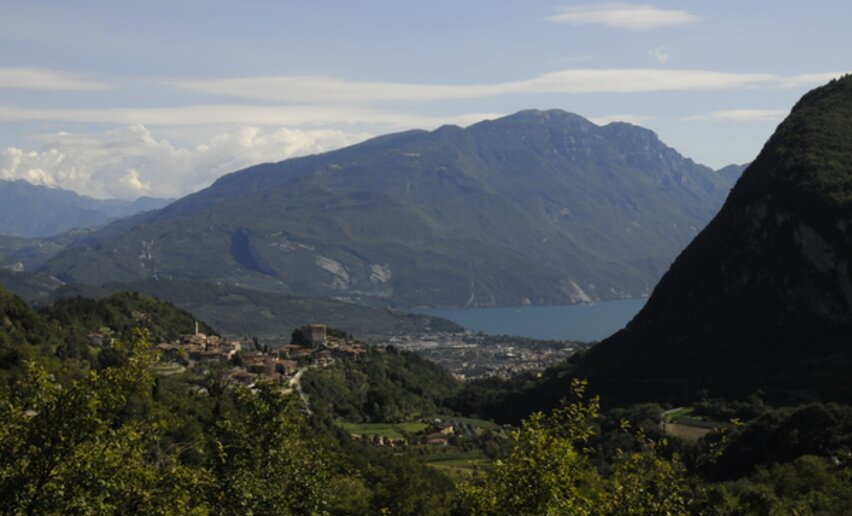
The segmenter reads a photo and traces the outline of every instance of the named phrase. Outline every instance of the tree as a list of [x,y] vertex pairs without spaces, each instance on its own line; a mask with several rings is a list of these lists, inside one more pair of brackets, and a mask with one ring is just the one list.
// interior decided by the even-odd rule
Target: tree
[[248,514],[315,514],[324,512],[329,501],[328,485],[331,478],[329,460],[319,443],[305,435],[306,428],[292,396],[283,394],[275,385],[260,382],[255,391],[244,389],[235,390],[234,411],[224,414],[215,424],[208,468],[211,481],[208,487],[208,500],[218,513],[239,515]]
[[64,386],[57,383],[42,366],[30,361],[24,364],[24,377],[3,394],[0,406],[0,502],[4,513],[29,514],[63,514],[154,513],[172,510],[193,513],[193,486],[199,482],[192,471],[167,458],[154,460],[150,452],[162,430],[162,423],[151,414],[130,416],[129,406],[135,398],[150,398],[153,380],[150,370],[155,358],[148,350],[149,344],[144,334],[139,333],[126,350],[126,360],[119,366],[90,371],[82,378]]
[[[504,461],[496,461],[494,473],[481,485],[468,485],[462,490],[472,514],[540,515],[559,514],[589,515],[593,513],[595,507],[600,505],[601,479],[589,464],[586,456],[576,448],[593,436],[593,421],[599,415],[599,402],[596,397],[587,402],[564,403],[550,414],[534,413],[513,434],[515,444],[509,457]],[[585,382],[574,381],[572,387],[575,396],[581,400],[586,386]]]
[[[518,515],[571,515],[688,514],[691,493],[685,478],[685,470],[676,457],[668,461],[657,454],[659,445],[639,432],[638,436],[643,449],[628,453],[619,451],[609,477],[603,477],[589,462],[591,451],[585,445],[594,434],[594,422],[599,416],[599,401],[597,397],[583,402],[586,381],[572,380],[572,389],[575,399],[572,403],[564,402],[550,414],[535,413],[522,422],[520,429],[513,432],[514,446],[508,458],[495,464],[494,472],[481,484],[467,484],[461,488],[465,504],[471,514]],[[626,432],[630,427],[625,423],[621,429]]]
[[[632,452],[616,451],[611,473],[604,484],[605,492],[603,504],[599,510],[600,514],[625,515],[646,515],[693,514],[691,507],[697,500],[686,480],[686,469],[676,455],[668,460],[660,456],[658,447],[667,445],[666,439],[655,441],[645,436],[641,429],[636,436],[640,444],[640,449]],[[626,431],[628,426],[625,420],[622,427]]]
[[111,345],[108,366],[86,372],[81,379],[61,385],[40,364],[25,361],[23,377],[0,396],[0,514],[312,514],[325,512],[328,496],[329,466],[321,445],[305,435],[307,428],[292,399],[269,384],[261,384],[256,391],[219,389],[212,395],[229,398],[206,436],[210,444],[204,460],[188,466],[179,459],[189,446],[204,451],[204,438],[168,446],[167,406],[158,405],[152,395],[155,383],[151,368],[157,360],[144,333],[127,345],[117,342]]

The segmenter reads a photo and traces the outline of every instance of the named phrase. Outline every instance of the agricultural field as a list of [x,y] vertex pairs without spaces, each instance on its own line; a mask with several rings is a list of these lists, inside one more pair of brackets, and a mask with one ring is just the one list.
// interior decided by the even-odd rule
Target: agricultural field
[[708,420],[704,418],[692,416],[694,409],[691,407],[681,407],[668,411],[664,412],[662,424],[666,434],[689,441],[696,441],[703,437],[715,429],[726,424],[722,422]]
[[454,456],[449,455],[432,460],[427,460],[426,464],[444,473],[454,480],[467,479],[485,476],[492,465],[492,461],[489,459],[480,455],[462,454],[453,454]]
[[348,423],[342,422],[337,424],[345,430],[354,435],[369,436],[380,436],[390,438],[402,438],[408,435],[420,433],[427,429],[429,425],[427,423],[419,422],[389,423]]

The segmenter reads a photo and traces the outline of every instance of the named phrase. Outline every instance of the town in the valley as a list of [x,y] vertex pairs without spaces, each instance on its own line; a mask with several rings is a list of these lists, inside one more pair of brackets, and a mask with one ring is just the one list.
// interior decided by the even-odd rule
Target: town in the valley
[[553,341],[511,336],[491,336],[467,331],[462,333],[436,332],[424,335],[403,335],[390,338],[388,343],[398,348],[414,352],[426,359],[439,364],[459,379],[468,380],[489,377],[505,379],[520,373],[530,371],[541,371],[567,358],[586,347],[586,344],[567,341]]
[[[289,381],[304,367],[327,365],[336,359],[355,360],[367,351],[367,345],[342,332],[333,329],[324,324],[309,324],[295,330],[289,343],[277,346],[258,343],[256,339],[236,339],[204,334],[199,332],[184,335],[177,341],[160,343],[155,346],[164,365],[179,368],[209,367],[215,364],[227,368],[223,375],[225,380],[251,385],[261,379],[268,381]],[[583,348],[583,344],[567,341],[550,341],[508,336],[489,336],[468,331],[464,332],[434,332],[417,335],[397,335],[376,343],[374,347],[381,349],[390,346],[415,353],[442,366],[459,379],[466,380],[488,377],[507,378],[526,371],[540,371],[570,356]]]
[[296,376],[300,370],[308,366],[329,364],[336,359],[355,360],[368,349],[365,345],[329,328],[323,324],[310,324],[295,330],[290,344],[274,349],[259,345],[254,339],[229,339],[197,332],[181,336],[177,342],[160,343],[155,346],[163,363],[180,368],[208,367],[218,365],[229,368],[223,373],[223,380],[252,385],[258,381],[288,381]]

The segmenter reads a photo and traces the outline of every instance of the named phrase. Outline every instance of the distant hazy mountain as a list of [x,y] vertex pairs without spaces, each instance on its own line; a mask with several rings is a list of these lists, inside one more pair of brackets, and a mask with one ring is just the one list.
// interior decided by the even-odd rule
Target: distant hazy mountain
[[8,236],[0,235],[0,268],[15,271],[36,271],[49,259],[58,254],[78,240],[83,238],[93,230],[90,229],[73,230],[50,237],[35,238]]
[[48,262],[43,270],[64,280],[91,284],[152,278],[207,279],[293,294],[330,297],[400,306],[468,306],[568,303],[647,295],[673,259],[717,211],[730,188],[718,174],[681,156],[646,129],[619,122],[600,127],[577,115],[555,111],[528,111],[465,128],[447,125],[433,132],[413,131],[385,136],[329,153],[256,166],[222,177],[212,186],[161,209],[109,225]]
[[0,286],[29,302],[51,295],[56,289],[60,288],[63,284],[54,278],[42,274],[25,272],[16,272],[0,268]]
[[699,388],[743,394],[761,389],[852,401],[852,265],[852,75],[805,94],[742,176],[719,214],[678,258],[660,282],[648,302],[626,329],[593,348],[585,362],[585,372],[614,392],[668,396],[693,393]]
[[112,219],[128,216],[147,210],[158,209],[168,204],[171,200],[143,197],[134,201],[112,200],[99,200],[79,195],[72,191],[32,184],[24,180],[8,181],[0,180],[0,235],[32,237],[46,237],[77,228],[84,228],[104,224]]
[[724,179],[732,188],[749,165],[749,163],[739,165],[735,164],[728,165],[716,171],[718,175]]

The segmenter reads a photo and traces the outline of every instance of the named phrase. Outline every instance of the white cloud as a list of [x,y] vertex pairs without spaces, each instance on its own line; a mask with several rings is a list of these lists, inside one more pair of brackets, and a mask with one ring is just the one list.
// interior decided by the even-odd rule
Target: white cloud
[[637,115],[625,114],[613,114],[615,115],[610,115],[594,117],[590,117],[589,120],[598,125],[602,126],[614,122],[624,122],[636,125],[645,125],[649,118]]
[[126,174],[118,180],[117,185],[125,188],[123,189],[114,187],[113,195],[118,198],[133,198],[150,191],[151,181],[144,181],[140,178],[140,174],[138,170],[134,168],[128,168]]
[[670,56],[666,47],[658,47],[649,51],[649,56],[651,56],[658,64],[663,65],[667,64],[667,63],[670,58]]
[[368,124],[407,129],[414,127],[429,128],[449,123],[465,125],[484,119],[501,116],[494,113],[472,113],[448,116],[431,116],[408,113],[401,111],[392,112],[355,106],[319,105],[264,105],[206,104],[174,107],[148,108],[100,108],[78,109],[27,108],[0,105],[0,121],[68,121],[89,123],[158,126],[241,126],[245,125],[260,126],[286,126],[363,125]]
[[446,123],[464,125],[500,115],[493,113],[469,113],[451,116],[424,115],[411,108],[397,108],[392,111],[379,107],[391,102],[416,102],[469,98],[483,98],[504,95],[626,93],[753,88],[771,88],[816,85],[843,74],[838,72],[787,76],[761,73],[737,73],[682,69],[637,68],[633,69],[569,69],[543,74],[526,80],[489,84],[449,85],[360,82],[328,77],[283,76],[187,81],[171,84],[203,93],[220,96],[227,95],[277,104],[203,104],[169,107],[134,108],[32,108],[0,104],[0,121],[61,121],[102,124],[160,126],[276,126],[280,127],[365,126],[387,130],[416,127],[433,128]]
[[132,199],[142,195],[165,197],[181,196],[206,186],[222,175],[254,164],[325,151],[355,143],[368,135],[328,130],[305,131],[282,128],[269,132],[253,127],[246,127],[221,134],[200,145],[179,147],[163,139],[158,139],[143,125],[134,125],[101,132],[75,134],[63,132],[39,137],[42,147],[39,151],[27,151],[12,147],[0,152],[0,179],[25,179],[35,183],[61,187],[99,198],[119,198]]
[[603,4],[569,7],[561,9],[559,13],[550,17],[550,21],[575,25],[602,25],[610,27],[637,29],[647,29],[670,25],[678,25],[692,23],[700,19],[699,17],[687,11],[663,9],[648,5],[634,5],[623,3],[604,3]]
[[24,89],[47,90],[97,90],[109,88],[107,84],[88,80],[72,75],[52,70],[31,68],[0,68],[0,89]]
[[175,81],[172,85],[185,89],[209,94],[293,103],[332,102],[341,103],[385,101],[404,101],[413,102],[492,96],[512,92],[516,89],[515,83],[477,84],[464,84],[458,85],[402,83],[362,81],[353,81],[327,76],[261,76],[241,78],[183,81]]
[[692,70],[630,69],[581,69],[579,70],[568,70],[546,74],[532,81],[529,86],[533,91],[559,93],[623,93],[704,89],[722,89],[740,87],[768,80],[770,76],[766,74],[747,74]]
[[735,110],[729,110],[717,111],[709,113],[687,116],[682,119],[689,121],[734,121],[739,122],[762,121],[778,121],[782,120],[789,114],[789,110],[746,109],[737,109]]
[[206,80],[178,81],[169,84],[177,87],[212,95],[236,97],[293,104],[312,104],[325,107],[276,107],[271,111],[303,109],[307,112],[324,109],[337,112],[338,107],[330,108],[330,104],[343,104],[342,112],[354,116],[387,117],[387,114],[363,108],[352,108],[352,104],[363,104],[397,102],[414,102],[487,97],[515,94],[546,93],[569,94],[592,93],[621,93],[688,90],[706,90],[753,87],[777,87],[794,85],[818,84],[843,74],[838,72],[787,76],[762,73],[737,73],[683,69],[677,70],[650,68],[612,69],[585,69],[579,68],[557,71],[518,81],[488,84],[471,84],[463,85],[363,82],[323,76],[272,76]]

